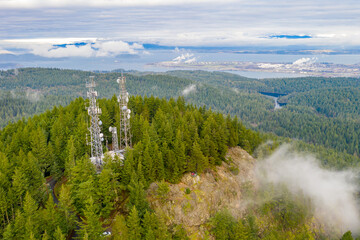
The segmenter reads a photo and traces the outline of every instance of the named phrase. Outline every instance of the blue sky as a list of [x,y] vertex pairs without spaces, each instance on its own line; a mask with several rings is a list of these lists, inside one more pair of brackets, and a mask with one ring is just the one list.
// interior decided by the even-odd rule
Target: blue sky
[[318,47],[350,48],[360,45],[360,3],[355,0],[304,0],[300,1],[286,0],[223,0],[219,1],[209,0],[116,0],[0,0],[0,54],[20,54],[29,53],[40,56],[52,58],[67,57],[94,57],[115,56],[119,54],[148,54],[143,43],[153,43],[163,45],[180,47],[185,46],[285,46],[302,45]]

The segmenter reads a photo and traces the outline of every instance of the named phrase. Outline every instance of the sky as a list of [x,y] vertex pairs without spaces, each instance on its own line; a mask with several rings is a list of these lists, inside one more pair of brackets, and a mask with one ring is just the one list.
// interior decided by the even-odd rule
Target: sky
[[166,46],[183,47],[187,46],[204,47],[224,47],[255,46],[268,47],[301,46],[335,48],[355,48],[360,45],[360,3],[356,0],[295,0],[166,0],[24,0],[0,0],[0,54],[31,54],[42,57],[51,58],[74,57],[109,57],[121,54],[149,54],[144,44],[156,44]]

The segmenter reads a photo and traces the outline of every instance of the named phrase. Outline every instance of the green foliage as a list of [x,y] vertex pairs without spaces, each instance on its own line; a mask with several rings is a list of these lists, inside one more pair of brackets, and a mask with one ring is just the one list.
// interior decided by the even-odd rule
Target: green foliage
[[127,220],[127,224],[129,231],[129,239],[132,240],[139,240],[141,239],[141,235],[143,231],[142,227],[141,227],[139,215],[135,205],[134,205],[131,210]]
[[216,239],[223,240],[229,239],[233,239],[232,234],[236,226],[236,221],[231,215],[229,212],[224,210],[224,211],[219,212],[212,218],[213,233]]
[[[284,88],[284,83],[273,80],[238,79],[230,74],[224,84],[218,72],[205,82],[208,75],[201,72],[203,84],[197,87],[197,93],[175,100],[170,97],[180,95],[183,88],[195,82],[190,80],[161,75],[128,76],[129,92],[166,97],[169,101],[153,97],[131,97],[129,104],[133,114],[131,119],[134,148],[127,151],[124,166],[108,160],[101,174],[97,174],[88,158],[89,148],[86,144],[87,128],[85,102],[81,97],[66,107],[57,107],[38,116],[9,124],[0,131],[0,229],[0,236],[6,239],[55,238],[54,234],[67,236],[76,226],[76,214],[80,214],[89,224],[82,225],[81,236],[85,239],[102,238],[100,218],[108,218],[115,206],[129,195],[129,206],[131,218],[118,220],[119,226],[113,226],[126,237],[131,235],[138,239],[138,233],[130,233],[127,224],[140,226],[140,238],[153,239],[167,239],[171,235],[161,217],[149,212],[144,190],[154,181],[179,182],[184,172],[195,171],[199,173],[223,162],[228,147],[240,146],[252,154],[262,141],[260,134],[248,129],[235,118],[217,113],[200,106],[206,104],[213,109],[239,116],[248,126],[265,131],[273,131],[280,135],[300,138],[351,153],[351,155],[318,146],[313,146],[298,142],[299,147],[319,152],[327,165],[341,167],[358,165],[358,122],[350,117],[356,118],[356,106],[357,89],[328,90],[326,104],[318,103],[316,113],[305,104],[314,105],[316,101],[315,92],[306,92],[313,84],[304,79],[308,86],[303,86],[304,96],[297,92],[285,99],[288,103],[287,107],[273,113],[273,101],[255,93],[243,89],[252,87],[261,90],[282,89],[290,93],[297,86],[295,80],[288,80],[289,88]],[[63,75],[62,70],[21,69],[18,78],[7,72],[0,72],[4,78],[0,85],[7,90],[24,85],[40,91],[43,97],[36,102],[17,101],[21,97],[5,95],[4,99],[14,98],[0,109],[0,114],[6,113],[2,119],[16,119],[40,111],[41,100],[56,95],[63,104],[83,90],[83,80],[92,73],[77,71],[68,71]],[[226,235],[229,239],[254,239],[259,235],[265,238],[289,239],[294,234],[310,239],[311,233],[306,226],[307,214],[302,211],[301,206],[285,198],[266,202],[267,215],[273,217],[281,230],[270,228],[267,232],[260,233],[257,226],[260,216],[246,218],[242,221],[219,215],[214,222],[214,231],[232,231]],[[66,180],[59,195],[59,205],[55,207],[46,193],[44,176],[51,174],[58,180],[65,176]],[[108,125],[119,123],[117,98],[98,100],[104,113],[101,120]],[[99,93],[108,96],[116,92],[115,73],[95,74],[100,85]],[[36,111],[9,116],[11,101],[19,102],[19,107],[37,106]],[[339,94],[343,96],[339,100],[339,111],[326,106]],[[182,229],[171,233],[181,239],[185,235]],[[339,78],[324,83],[333,86],[340,82]],[[355,102],[346,110],[346,97]],[[111,139],[111,134],[104,129],[105,138]],[[235,92],[229,87],[236,87],[245,91]],[[70,92],[68,100],[61,98]],[[138,220],[133,212],[134,206],[137,212]],[[64,80],[61,84],[53,77]],[[303,97],[309,97],[309,102],[304,101]],[[352,86],[350,82],[346,80],[345,84]],[[185,100],[194,104],[186,105]],[[296,229],[296,223],[302,226]],[[91,198],[93,203],[86,202]]]
[[81,228],[79,231],[80,236],[84,236],[83,237],[87,236],[88,239],[98,240],[100,239],[104,239],[103,234],[104,230],[106,230],[102,227],[102,223],[103,222],[99,221],[98,208],[94,203],[94,201],[91,196],[87,202],[87,203],[83,212],[84,214],[84,218],[82,218]]
[[351,231],[347,231],[346,234],[345,232],[341,239],[342,240],[353,240],[354,238],[353,239]]
[[129,239],[129,230],[126,224],[126,221],[123,215],[117,215],[114,220],[112,224],[112,238],[110,239],[117,240],[125,240]]
[[159,196],[162,201],[165,201],[168,196],[168,194],[170,190],[169,184],[164,181],[160,181],[157,185],[158,185],[157,191],[157,195]]

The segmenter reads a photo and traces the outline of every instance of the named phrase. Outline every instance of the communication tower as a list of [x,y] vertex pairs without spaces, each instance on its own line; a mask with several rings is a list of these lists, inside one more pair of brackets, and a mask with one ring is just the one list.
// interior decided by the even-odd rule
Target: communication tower
[[109,130],[112,134],[112,149],[114,152],[118,152],[119,151],[118,142],[117,128],[115,127],[109,127]]
[[120,110],[120,150],[124,150],[126,147],[131,146],[130,124],[130,115],[131,111],[127,106],[129,99],[129,94],[126,90],[125,84],[126,82],[126,78],[121,73],[121,77],[117,78],[117,82],[119,85],[119,94],[118,99]]
[[91,148],[91,158],[92,163],[99,167],[102,165],[103,152],[102,143],[104,139],[103,133],[101,133],[100,127],[103,123],[99,120],[99,116],[101,113],[101,109],[97,105],[96,99],[98,95],[95,90],[96,84],[94,80],[94,76],[90,76],[90,80],[85,84],[88,89],[87,94],[89,101],[89,107],[87,107],[88,113],[90,117],[90,127],[89,129],[91,138],[90,142]]

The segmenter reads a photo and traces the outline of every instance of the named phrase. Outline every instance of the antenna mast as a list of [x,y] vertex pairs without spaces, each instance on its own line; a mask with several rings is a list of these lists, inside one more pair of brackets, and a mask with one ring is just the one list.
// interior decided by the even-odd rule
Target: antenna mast
[[114,152],[118,152],[119,151],[118,142],[117,128],[115,127],[109,127],[109,130],[112,134],[112,149]]
[[131,146],[130,123],[130,116],[131,110],[127,108],[127,104],[129,100],[129,94],[126,90],[125,83],[126,83],[126,79],[121,72],[121,77],[118,78],[117,81],[119,85],[119,94],[118,99],[120,110],[120,150],[122,150],[129,146]]
[[87,95],[87,96],[89,100],[89,107],[87,107],[88,113],[90,117],[91,124],[89,129],[91,138],[91,159],[92,163],[99,167],[100,166],[102,165],[103,149],[102,147],[103,135],[101,132],[100,125],[101,127],[102,123],[99,119],[99,115],[101,114],[101,110],[97,105],[96,99],[98,95],[96,90],[95,92],[95,90],[96,84],[94,80],[94,76],[90,76],[90,81],[86,83],[86,87],[88,88]]

